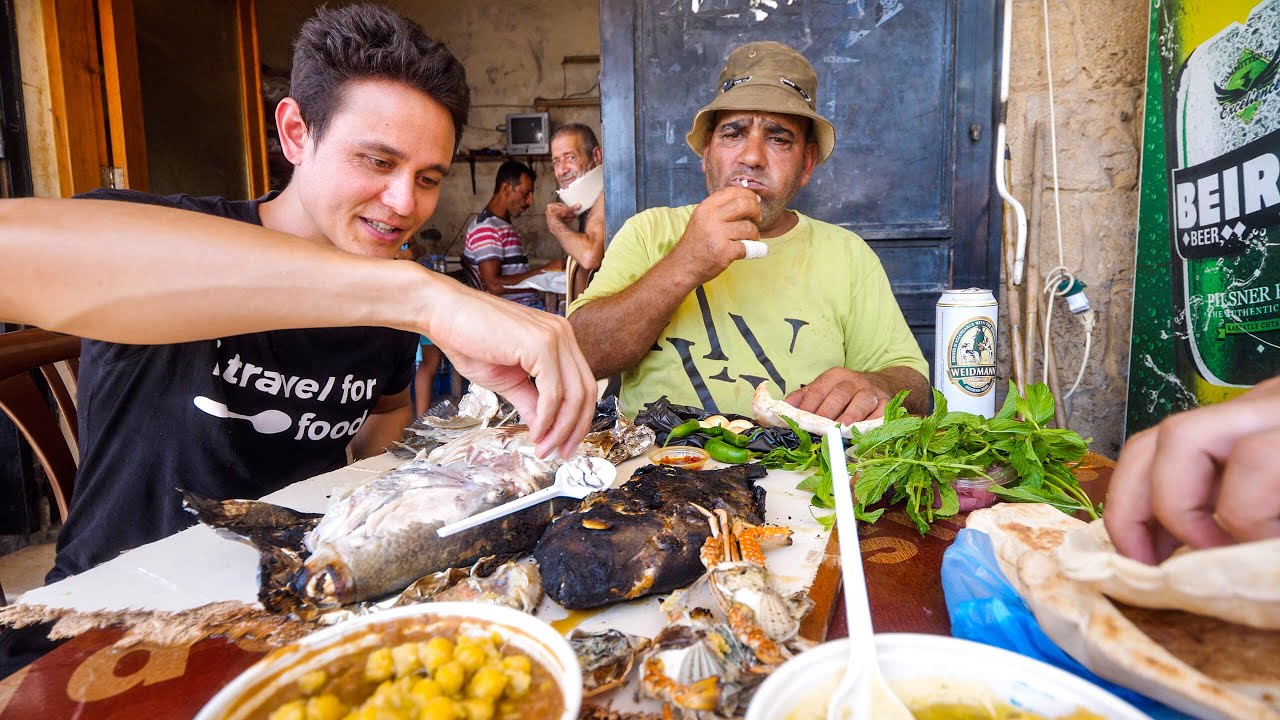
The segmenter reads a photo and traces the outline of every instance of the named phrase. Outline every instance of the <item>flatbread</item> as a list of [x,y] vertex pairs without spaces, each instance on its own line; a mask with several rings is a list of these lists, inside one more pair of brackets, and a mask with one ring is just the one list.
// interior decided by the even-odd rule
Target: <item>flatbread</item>
[[1042,629],[1062,649],[1099,676],[1152,697],[1195,717],[1219,720],[1280,720],[1280,636],[1280,632],[1264,631],[1216,619],[1176,611],[1128,608],[1122,609],[1093,584],[1074,581],[1066,576],[1056,553],[1073,533],[1087,531],[1086,524],[1046,505],[1005,503],[970,513],[967,526],[990,535],[1001,568],[1033,612]]
[[1102,522],[1098,520],[1068,534],[1056,553],[1064,574],[1070,580],[1091,585],[1113,599],[1138,607],[1182,610],[1263,629],[1280,630],[1280,538],[1203,550],[1178,552],[1159,565],[1148,565],[1117,553]]
[[[754,417],[761,426],[785,428],[789,427],[782,417],[790,418],[799,427],[807,432],[823,435],[831,428],[836,425],[835,421],[800,409],[785,402],[772,397],[766,381],[759,384],[754,393],[752,407]],[[846,439],[851,438],[851,428],[857,428],[862,434],[883,424],[884,420],[880,417],[853,423],[851,426],[841,426],[842,436]]]

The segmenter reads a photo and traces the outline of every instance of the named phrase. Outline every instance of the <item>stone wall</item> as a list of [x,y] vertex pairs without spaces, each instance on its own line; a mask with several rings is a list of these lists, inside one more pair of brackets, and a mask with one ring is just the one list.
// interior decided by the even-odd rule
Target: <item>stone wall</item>
[[[1062,263],[1088,285],[1086,293],[1096,315],[1092,346],[1083,380],[1067,404],[1071,428],[1094,440],[1094,450],[1114,457],[1122,441],[1127,382],[1138,196],[1138,178],[1146,54],[1148,4],[1143,0],[1048,0],[1057,134],[1059,187],[1062,227]],[[1045,65],[1043,12],[1041,0],[1014,0],[1014,11],[1007,137],[1012,154],[1012,193],[1030,210],[1036,164],[1045,184],[1040,218],[1029,218],[1029,235],[1035,243],[1027,253],[1039,263],[1040,278],[1027,277],[1027,291],[1043,289],[1045,273],[1060,264],[1055,229],[1051,158],[1048,150],[1049,90]],[[1055,300],[1052,336],[1063,393],[1067,391],[1081,366],[1084,336],[1079,318],[1071,316],[1062,300]],[[1008,301],[1002,304],[1002,370],[1009,368]],[[1032,161],[1036,123],[1044,127],[1043,153],[1038,163]]]

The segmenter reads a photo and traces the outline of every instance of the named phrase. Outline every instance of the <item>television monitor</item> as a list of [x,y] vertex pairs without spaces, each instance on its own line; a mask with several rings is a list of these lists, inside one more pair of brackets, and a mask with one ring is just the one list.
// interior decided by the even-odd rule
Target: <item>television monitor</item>
[[506,120],[506,154],[511,155],[536,155],[549,153],[549,144],[550,134],[548,113],[536,113],[508,114]]

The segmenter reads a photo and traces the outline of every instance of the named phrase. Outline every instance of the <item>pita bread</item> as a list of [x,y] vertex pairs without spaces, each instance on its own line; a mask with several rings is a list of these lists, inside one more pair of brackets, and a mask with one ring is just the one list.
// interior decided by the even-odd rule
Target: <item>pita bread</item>
[[1057,552],[1072,534],[1086,529],[1086,524],[1046,505],[1004,503],[969,514],[968,527],[989,534],[1001,569],[1031,609],[1044,632],[1067,653],[1101,677],[1157,699],[1181,711],[1206,719],[1280,720],[1280,669],[1274,659],[1280,657],[1280,631],[1265,631],[1176,611],[1122,608],[1111,601],[1094,584],[1072,581],[1063,571]]
[[1056,553],[1064,575],[1070,580],[1090,585],[1114,600],[1138,607],[1176,609],[1264,629],[1280,629],[1280,538],[1203,550],[1179,552],[1160,564],[1152,566],[1118,554],[1111,542],[1102,521],[1098,520],[1068,534]]
[[[785,428],[789,427],[782,417],[788,417],[795,422],[798,427],[810,433],[823,434],[837,423],[832,420],[797,408],[781,400],[774,399],[768,389],[767,381],[759,384],[753,396],[752,411],[756,420],[761,426]],[[883,424],[883,417],[853,423],[851,427],[856,428],[863,434]],[[841,427],[843,437],[847,439],[851,437],[850,425]]]

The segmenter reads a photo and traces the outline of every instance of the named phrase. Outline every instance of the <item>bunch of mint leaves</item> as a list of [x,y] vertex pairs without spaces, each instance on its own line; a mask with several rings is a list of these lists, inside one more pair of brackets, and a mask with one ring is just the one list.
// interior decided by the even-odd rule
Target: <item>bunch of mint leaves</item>
[[[986,489],[1006,501],[1047,503],[1067,513],[1084,512],[1096,519],[1099,512],[1076,481],[1073,469],[1086,454],[1089,441],[1070,430],[1045,427],[1054,415],[1053,396],[1044,384],[1031,385],[1020,395],[1011,383],[1004,405],[994,418],[948,410],[945,397],[934,389],[935,410],[927,417],[912,417],[901,407],[908,391],[901,392],[885,407],[884,424],[863,434],[854,429],[850,444],[855,460],[848,465],[850,476],[855,478],[855,513],[861,522],[874,523],[885,509],[867,510],[889,494],[892,505],[902,504],[922,535],[935,519],[954,516],[959,510],[959,498],[951,483],[958,477],[989,478],[988,472],[1003,467],[1012,468],[1018,478],[1004,486],[993,483]],[[793,425],[792,429],[801,439],[801,450],[775,450],[760,460],[766,467],[797,470],[816,466],[816,472],[796,487],[814,494],[810,504],[819,509],[834,509],[831,473],[825,443],[809,441],[808,434]],[[833,514],[814,515],[827,529],[835,522]]]

